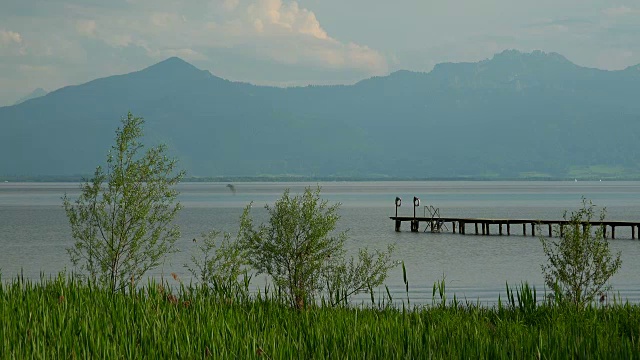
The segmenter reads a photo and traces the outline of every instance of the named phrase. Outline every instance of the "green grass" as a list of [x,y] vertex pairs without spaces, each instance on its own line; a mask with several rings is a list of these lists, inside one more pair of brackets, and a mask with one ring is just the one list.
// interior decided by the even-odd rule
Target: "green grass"
[[203,289],[183,288],[173,295],[158,285],[151,284],[130,294],[113,294],[60,277],[35,283],[15,280],[0,285],[0,357],[9,359],[42,358],[193,358],[269,359],[374,358],[529,358],[640,358],[640,306],[626,304],[603,307],[590,307],[583,311],[531,302],[531,297],[523,296],[516,302],[513,297],[493,308],[442,302],[428,307],[408,309],[387,307],[363,308],[339,308],[317,307],[302,311],[292,310],[272,299],[270,295],[244,299],[240,295],[227,298]]

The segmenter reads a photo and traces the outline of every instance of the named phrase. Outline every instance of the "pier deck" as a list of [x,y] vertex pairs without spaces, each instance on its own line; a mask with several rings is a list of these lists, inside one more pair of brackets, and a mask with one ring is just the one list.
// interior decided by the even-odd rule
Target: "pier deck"
[[[549,238],[554,235],[553,229],[554,225],[562,235],[564,226],[571,222],[564,220],[513,219],[477,218],[441,217],[435,218],[431,217],[391,216],[390,219],[395,221],[395,230],[400,231],[402,222],[409,222],[411,225],[411,232],[419,232],[420,223],[426,223],[428,227],[424,230],[437,228],[440,232],[443,224],[451,223],[451,229],[454,234],[457,227],[459,234],[466,234],[468,225],[474,224],[472,233],[486,235],[490,235],[490,225],[497,225],[498,235],[511,235],[511,225],[522,225],[522,235],[527,236],[527,228],[529,225],[531,236],[536,236],[536,228],[542,229],[547,228]],[[605,237],[608,237],[607,228],[611,229],[611,238],[615,240],[615,233],[616,227],[631,227],[632,240],[636,238],[636,229],[640,237],[640,222],[626,221],[598,221],[590,221],[592,227],[603,226]],[[589,222],[581,222],[585,228]]]

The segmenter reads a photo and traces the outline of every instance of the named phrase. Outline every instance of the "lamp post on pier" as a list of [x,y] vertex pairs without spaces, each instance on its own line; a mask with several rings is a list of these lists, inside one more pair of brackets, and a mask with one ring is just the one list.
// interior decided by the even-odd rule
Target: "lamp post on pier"
[[396,197],[395,201],[396,211],[395,230],[396,232],[400,232],[401,222],[397,217],[398,215],[398,207],[402,206],[401,205],[402,200],[400,197]]
[[413,201],[413,219],[411,222],[411,231],[414,232],[418,232],[419,227],[419,223],[416,219],[416,208],[420,206],[420,200],[419,198],[414,196]]

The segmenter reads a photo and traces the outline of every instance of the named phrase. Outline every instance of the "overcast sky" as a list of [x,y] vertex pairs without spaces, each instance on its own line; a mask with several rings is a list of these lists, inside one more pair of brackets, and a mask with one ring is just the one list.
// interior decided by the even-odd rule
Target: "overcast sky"
[[435,64],[441,62],[480,61],[506,49],[533,51],[558,52],[579,65],[614,70],[640,63],[640,0],[301,0],[297,1],[279,0],[0,0],[0,105],[10,104],[38,87],[51,91],[66,85],[79,84],[96,78],[138,70],[172,56],[178,56],[200,68],[227,79],[279,86],[334,83],[351,83],[370,76],[387,74],[396,70],[430,71]]

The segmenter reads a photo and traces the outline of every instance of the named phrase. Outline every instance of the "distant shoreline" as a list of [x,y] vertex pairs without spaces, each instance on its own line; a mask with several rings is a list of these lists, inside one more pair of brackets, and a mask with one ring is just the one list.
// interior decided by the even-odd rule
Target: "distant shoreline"
[[[391,181],[579,181],[640,181],[640,175],[613,177],[583,177],[579,178],[569,177],[488,177],[476,176],[454,177],[382,177],[334,176],[321,176],[317,177],[309,176],[231,176],[209,177],[186,177],[181,181],[187,183],[212,182],[226,183],[233,182],[311,182],[315,181],[326,182],[365,182],[378,181],[382,182]],[[71,176],[0,176],[0,183],[25,182],[39,183],[58,182],[67,182],[74,183],[87,181],[91,176],[75,175]]]

